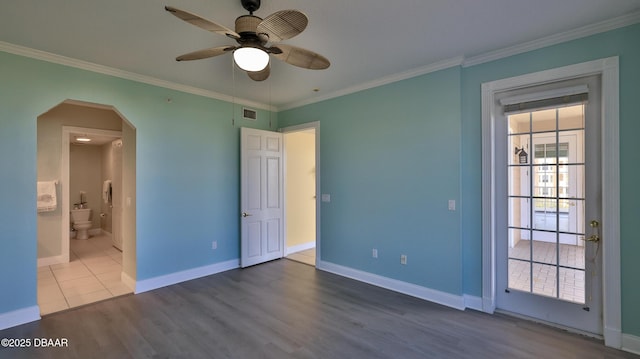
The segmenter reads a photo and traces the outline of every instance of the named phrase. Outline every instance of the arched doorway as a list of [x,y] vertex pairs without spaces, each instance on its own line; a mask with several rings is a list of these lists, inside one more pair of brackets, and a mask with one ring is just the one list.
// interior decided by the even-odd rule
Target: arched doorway
[[[136,128],[113,106],[67,100],[38,116],[38,158],[37,177],[39,182],[55,182],[57,205],[53,210],[38,212],[38,298],[41,314],[46,314],[119,295],[133,291],[136,264],[135,241],[135,182]],[[90,199],[88,205],[92,210],[92,226],[89,232],[94,236],[87,240],[70,239],[74,232],[70,220],[70,212],[81,192]],[[78,144],[78,136],[94,139],[92,144]]]

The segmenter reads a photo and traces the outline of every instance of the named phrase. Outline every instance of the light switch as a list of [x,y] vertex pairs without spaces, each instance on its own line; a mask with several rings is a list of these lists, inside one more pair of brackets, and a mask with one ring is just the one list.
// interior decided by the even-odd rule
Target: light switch
[[321,197],[321,201],[324,202],[330,202],[331,200],[330,194],[322,194]]
[[449,200],[448,203],[448,209],[451,211],[455,211],[456,207],[456,203],[455,202],[457,201],[453,200]]

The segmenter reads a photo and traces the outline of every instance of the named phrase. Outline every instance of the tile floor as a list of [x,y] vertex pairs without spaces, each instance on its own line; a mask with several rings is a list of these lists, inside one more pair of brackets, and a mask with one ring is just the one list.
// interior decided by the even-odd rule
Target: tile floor
[[87,240],[81,240],[71,239],[70,246],[71,251],[69,263],[38,267],[38,302],[42,316],[47,314],[133,292],[130,288],[121,282],[122,260],[122,253],[111,245],[111,236],[100,235],[91,237]]
[[316,248],[312,248],[303,251],[292,253],[286,256],[287,259],[289,259],[306,264],[313,266],[315,266],[316,262]]
[[[533,260],[537,262],[549,263],[549,265],[535,263],[531,267],[528,262],[511,259],[509,261],[509,288],[531,292],[531,269],[533,269],[533,293],[554,297],[569,301],[581,303],[585,303],[585,274],[584,270],[560,268],[559,273],[560,283],[559,287],[560,293],[557,295],[556,251],[555,243],[533,241]],[[580,246],[560,244],[559,249],[559,254],[560,265],[584,269],[584,247]],[[509,249],[509,257],[528,260],[530,256],[531,244],[529,240],[521,240],[515,247]]]

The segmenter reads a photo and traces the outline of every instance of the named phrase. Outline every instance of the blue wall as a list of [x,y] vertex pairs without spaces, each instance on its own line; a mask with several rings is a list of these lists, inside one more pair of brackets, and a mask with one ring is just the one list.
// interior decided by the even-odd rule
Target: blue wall
[[[481,109],[481,83],[611,56],[620,56],[620,107],[622,292],[623,332],[640,336],[640,290],[636,276],[640,271],[640,263],[635,258],[640,251],[640,243],[634,223],[640,216],[640,191],[636,184],[640,183],[639,156],[634,144],[640,129],[640,105],[637,88],[640,78],[640,24],[475,66],[443,71],[279,113],[281,126],[321,120],[322,193],[331,193],[331,203],[322,203],[322,259],[328,261],[451,293],[482,297]],[[458,212],[446,212],[446,198],[459,199]],[[410,267],[398,266],[398,254],[409,251]],[[382,248],[380,260],[371,260],[371,247]],[[385,159],[377,167],[379,157]]]
[[[481,83],[610,56],[620,56],[620,121],[622,286],[623,332],[640,337],[640,287],[635,274],[640,273],[640,244],[634,224],[640,216],[640,171],[636,137],[640,129],[637,85],[640,81],[640,24],[471,67],[456,67],[275,114],[274,128],[313,121],[321,121],[322,193],[331,194],[331,202],[322,204],[322,260],[457,295],[481,296]],[[137,280],[141,280],[239,257],[239,130],[230,123],[231,104],[223,102],[0,52],[0,242],[0,271],[13,274],[0,276],[0,314],[36,304],[36,214],[35,209],[36,117],[65,99],[72,99],[114,105],[137,129]],[[262,121],[236,124],[268,129],[268,113],[261,111]],[[447,210],[449,199],[457,200],[457,211]],[[408,254],[408,265],[400,265],[399,255]],[[379,249],[379,259],[371,259],[371,248]],[[218,251],[211,251],[211,240],[218,240]]]
[[[331,202],[323,202],[321,211],[322,260],[458,295],[462,294],[460,222],[460,211],[448,211],[448,199],[460,201],[460,103],[460,68],[451,68],[446,70],[280,113],[280,125],[284,127],[307,121],[321,121],[321,176],[322,193],[331,194]],[[400,265],[400,254],[408,255],[407,265]],[[371,257],[372,248],[377,248],[379,256],[376,260]]]

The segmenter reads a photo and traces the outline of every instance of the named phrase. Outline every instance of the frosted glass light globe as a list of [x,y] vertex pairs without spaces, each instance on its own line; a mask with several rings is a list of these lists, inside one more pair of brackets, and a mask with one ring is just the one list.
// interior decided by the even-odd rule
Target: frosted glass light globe
[[233,54],[235,63],[242,69],[246,71],[255,72],[263,70],[267,66],[269,62],[269,55],[264,51],[260,49],[251,47],[241,47],[243,48],[236,49]]

